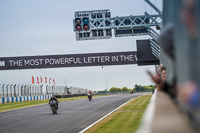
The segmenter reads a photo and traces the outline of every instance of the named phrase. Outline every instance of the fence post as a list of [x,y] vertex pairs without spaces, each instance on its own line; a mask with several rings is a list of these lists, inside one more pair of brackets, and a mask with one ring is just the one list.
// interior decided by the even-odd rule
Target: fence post
[[8,94],[8,89],[9,83],[6,87],[7,95],[7,97],[9,97]]
[[5,97],[4,94],[4,88],[5,84],[4,83],[2,87],[3,91],[3,97]]
[[26,92],[27,93],[26,87],[27,89],[27,85],[24,85],[24,96],[27,96]]
[[40,85],[40,90],[42,96],[43,94],[43,85]]
[[23,85],[21,85],[21,96],[24,96],[23,87]]
[[16,83],[14,86],[14,97],[16,97]]
[[32,88],[31,90],[32,86],[31,84],[29,88],[30,88],[30,96],[32,96],[31,93]]
[[19,85],[17,85],[16,97],[17,96],[19,96]]
[[46,85],[46,95],[48,95],[48,85]]
[[12,98],[12,88],[13,84],[10,85],[10,90],[11,96]]
[[37,93],[36,88],[37,86],[35,84],[34,89],[34,96],[38,95],[37,94],[36,91]]
[[37,85],[37,94],[39,97],[40,93],[40,87],[41,86]]

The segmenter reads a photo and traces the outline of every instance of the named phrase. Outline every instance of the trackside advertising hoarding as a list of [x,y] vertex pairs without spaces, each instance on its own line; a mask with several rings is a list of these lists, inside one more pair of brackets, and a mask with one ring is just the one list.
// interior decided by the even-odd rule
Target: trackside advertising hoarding
[[137,52],[135,51],[129,51],[127,52],[122,52],[102,53],[97,53],[79,54],[75,54],[57,55],[53,55],[37,56],[7,57],[1,57],[0,60],[0,70],[6,70],[25,69],[31,69],[50,68],[69,67],[73,67],[92,66],[116,65],[137,64]]

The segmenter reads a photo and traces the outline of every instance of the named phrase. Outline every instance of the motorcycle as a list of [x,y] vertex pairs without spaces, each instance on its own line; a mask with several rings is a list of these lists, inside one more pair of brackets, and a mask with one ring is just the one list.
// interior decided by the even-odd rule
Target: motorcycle
[[58,101],[52,100],[51,99],[50,103],[49,103],[53,114],[57,114],[58,107],[57,102]]
[[92,99],[92,95],[90,94],[88,94],[88,98],[90,102]]

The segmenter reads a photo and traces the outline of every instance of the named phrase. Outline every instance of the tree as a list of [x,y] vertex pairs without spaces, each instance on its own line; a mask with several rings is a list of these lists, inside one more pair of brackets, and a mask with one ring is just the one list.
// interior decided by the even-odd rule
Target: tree
[[128,89],[128,91],[134,91],[132,89]]
[[128,91],[128,88],[127,87],[123,87],[122,90],[122,92]]
[[135,91],[139,91],[140,89],[140,88],[136,83],[135,87]]
[[120,92],[121,90],[122,89],[115,87],[111,87],[113,88],[110,88],[109,92]]

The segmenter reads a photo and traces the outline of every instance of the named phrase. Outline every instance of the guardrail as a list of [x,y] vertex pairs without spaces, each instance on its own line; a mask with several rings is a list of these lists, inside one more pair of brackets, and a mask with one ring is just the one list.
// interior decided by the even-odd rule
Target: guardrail
[[76,94],[87,94],[88,90],[86,89],[81,88],[77,87],[58,86],[42,85],[26,85],[8,84],[0,84],[0,98],[11,97],[27,96],[31,96],[48,95],[59,95]]
[[41,85],[28,85],[10,84],[0,84],[0,103],[17,102],[35,100],[41,100],[48,99],[53,95],[68,95],[68,97],[70,97],[69,95],[75,96],[80,95],[86,95],[88,92],[88,90],[86,89],[70,86],[72,87],[64,86],[59,86]]
[[52,95],[39,95],[35,96],[25,96],[11,97],[4,97],[0,98],[0,103],[3,103],[16,102],[28,101],[41,100],[50,99]]

